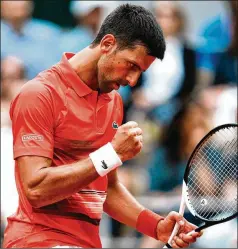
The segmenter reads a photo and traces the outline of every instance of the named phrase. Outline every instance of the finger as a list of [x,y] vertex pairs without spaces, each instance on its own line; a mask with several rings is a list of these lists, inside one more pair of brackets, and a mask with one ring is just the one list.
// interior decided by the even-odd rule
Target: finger
[[137,136],[142,135],[142,131],[141,128],[137,127],[135,128],[133,128],[129,129],[129,135],[132,136]]
[[134,121],[130,121],[126,123],[121,126],[124,127],[124,128],[129,129],[138,127],[138,123]]
[[173,239],[170,244],[172,248],[180,248],[175,242]]
[[[142,141],[141,143],[138,139],[135,145],[135,150],[138,154],[142,149],[143,146]],[[137,137],[136,138],[137,140]]]
[[199,232],[199,236],[197,237],[201,237],[203,235],[204,231],[203,230]]
[[141,135],[139,136],[137,136],[135,137],[136,141],[140,142],[142,145],[143,141],[143,136]]
[[198,227],[193,224],[187,221],[186,222],[185,230],[188,231],[186,233],[190,232],[191,231],[196,229]]
[[182,248],[184,248],[189,246],[189,243],[176,236],[173,238],[174,243],[179,247]]
[[[184,218],[185,225],[181,227],[180,226],[179,233],[183,233],[186,234],[191,235],[191,233],[195,233],[195,232],[194,230],[198,227],[193,224],[189,222],[185,219]],[[197,237],[197,236],[198,235],[194,236]]]
[[191,231],[187,234],[190,235],[191,235],[195,237],[201,237],[203,235],[204,231],[203,230],[199,232],[195,232],[194,230],[192,231]]
[[188,243],[192,243],[196,242],[196,240],[197,236],[195,236],[184,234],[181,233],[179,236],[179,238],[183,240],[184,242]]
[[168,218],[173,221],[175,221],[180,225],[180,229],[182,229],[185,225],[185,218],[184,220],[183,216],[176,212],[173,211],[169,213]]

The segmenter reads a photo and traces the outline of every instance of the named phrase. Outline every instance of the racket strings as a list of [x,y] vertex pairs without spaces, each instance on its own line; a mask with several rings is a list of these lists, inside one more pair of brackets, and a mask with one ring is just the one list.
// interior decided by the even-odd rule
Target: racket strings
[[230,128],[222,129],[210,136],[201,146],[199,151],[195,155],[190,164],[190,170],[187,184],[189,200],[190,205],[199,216],[205,219],[213,221],[224,219],[231,216],[237,212],[237,173],[238,175],[237,166],[237,127],[232,127]]
[[[210,218],[207,216],[213,216],[217,214],[222,211],[228,214],[230,213],[234,213],[236,211],[236,207],[227,203],[227,199],[224,203],[223,198],[224,195],[228,195],[228,191],[227,191],[223,193],[220,190],[219,194],[218,191],[220,187],[219,186],[213,191],[208,191],[208,193],[203,197],[207,199],[196,199],[194,203],[193,204],[196,208],[199,207],[201,207],[197,210],[195,210],[199,213],[204,215],[202,216],[205,218]],[[213,198],[208,199],[208,194],[210,197],[213,196]],[[207,211],[210,206],[210,212],[205,212]],[[208,200],[209,202],[209,206],[205,206],[207,205]],[[204,200],[203,206],[202,204],[201,201],[203,201]],[[211,211],[211,206],[213,211],[212,213]]]

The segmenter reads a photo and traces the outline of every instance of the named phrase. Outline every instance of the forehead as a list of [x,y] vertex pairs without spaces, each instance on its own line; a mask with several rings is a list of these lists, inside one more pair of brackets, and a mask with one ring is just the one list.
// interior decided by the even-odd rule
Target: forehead
[[155,59],[155,57],[148,55],[147,50],[144,46],[140,45],[136,45],[135,48],[131,49],[132,48],[126,49],[124,49],[117,52],[117,56],[123,59],[133,62],[137,63],[143,70],[146,70],[151,64]]

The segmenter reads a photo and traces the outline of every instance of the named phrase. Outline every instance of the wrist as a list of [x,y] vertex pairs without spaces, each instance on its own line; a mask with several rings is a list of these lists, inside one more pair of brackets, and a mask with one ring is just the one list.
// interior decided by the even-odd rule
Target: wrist
[[111,171],[118,167],[122,165],[122,162],[120,158],[114,149],[111,143],[107,143],[107,144],[103,146],[97,150],[89,154],[89,156],[97,172],[100,176],[104,176]]
[[112,143],[114,142],[112,140],[111,144],[118,157],[119,157],[122,162],[124,161],[123,158],[123,157],[119,152],[118,154],[118,150],[116,144]]
[[160,221],[165,219],[161,216],[147,209],[144,209],[139,215],[137,219],[136,229],[140,232],[148,236],[152,237],[157,240],[158,240],[157,231],[157,227]]

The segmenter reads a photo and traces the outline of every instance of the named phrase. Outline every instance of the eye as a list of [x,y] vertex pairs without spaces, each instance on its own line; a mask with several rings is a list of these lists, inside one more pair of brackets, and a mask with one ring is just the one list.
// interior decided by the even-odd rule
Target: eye
[[132,68],[135,66],[133,63],[129,62],[128,61],[128,65],[131,69]]
[[130,62],[128,62],[128,67],[133,70],[138,70],[138,68],[134,63]]

